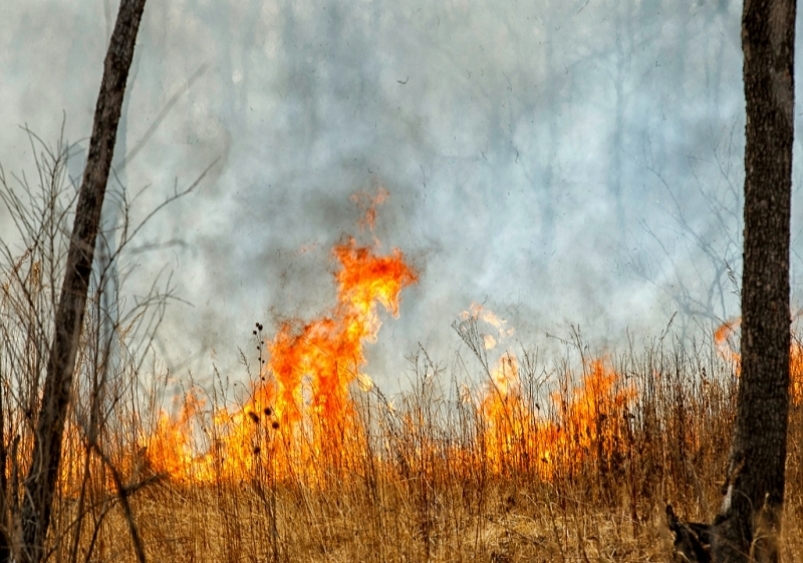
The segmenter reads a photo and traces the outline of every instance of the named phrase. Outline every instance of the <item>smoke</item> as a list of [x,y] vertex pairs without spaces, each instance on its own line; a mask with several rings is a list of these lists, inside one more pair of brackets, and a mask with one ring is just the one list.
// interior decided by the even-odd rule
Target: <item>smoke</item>
[[[399,246],[421,272],[419,284],[403,293],[400,318],[386,323],[370,353],[370,374],[381,385],[393,388],[406,368],[404,357],[423,345],[444,357],[460,343],[449,324],[473,302],[484,302],[509,319],[525,345],[540,342],[546,332],[566,335],[573,324],[599,349],[620,345],[627,331],[651,335],[661,331],[675,311],[680,332],[739,314],[730,276],[740,277],[741,199],[744,112],[739,31],[741,4],[734,1],[698,3],[615,0],[524,3],[391,1],[337,2],[310,0],[214,2],[193,1],[147,4],[128,94],[126,145],[129,151],[145,138],[147,142],[126,167],[126,195],[140,194],[133,209],[136,220],[216,161],[197,192],[170,206],[144,229],[127,290],[135,297],[160,271],[171,270],[180,302],[167,311],[159,346],[174,371],[192,369],[201,381],[214,363],[237,378],[238,346],[249,352],[252,323],[296,315],[308,318],[330,307],[335,294],[330,247],[357,230],[360,211],[348,197],[355,191],[388,188],[392,197],[380,208],[375,235],[387,250]],[[0,72],[4,81],[0,159],[7,170],[31,172],[30,148],[18,125],[25,124],[47,141],[56,139],[65,114],[65,138],[86,146],[106,43],[117,7],[110,2],[66,3],[43,1],[4,5],[0,34]],[[12,227],[2,220],[0,236],[13,241]],[[793,242],[800,252],[799,216],[795,216]]]

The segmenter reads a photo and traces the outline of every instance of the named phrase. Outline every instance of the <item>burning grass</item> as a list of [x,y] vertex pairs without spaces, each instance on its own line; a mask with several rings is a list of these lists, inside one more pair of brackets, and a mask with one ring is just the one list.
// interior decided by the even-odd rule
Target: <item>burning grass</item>
[[[326,455],[302,461],[311,467],[281,467],[288,459],[251,451],[251,461],[236,479],[226,469],[215,475],[167,477],[132,498],[143,540],[153,560],[190,561],[516,561],[667,560],[671,545],[663,515],[666,500],[691,519],[709,519],[717,509],[735,396],[735,379],[728,364],[713,354],[706,357],[653,349],[638,358],[619,358],[616,370],[600,362],[588,364],[576,374],[566,366],[548,376],[553,384],[530,380],[534,372],[519,368],[519,382],[496,399],[509,409],[501,420],[488,405],[488,385],[473,390],[480,399],[466,400],[466,390],[444,388],[444,376],[421,351],[412,364],[416,377],[414,390],[390,403],[377,391],[352,390],[359,438],[335,460]],[[799,406],[792,416],[784,548],[786,561],[799,561],[803,552],[800,453],[803,423]],[[94,547],[97,559],[133,560],[120,513],[112,509]],[[588,412],[592,428],[571,420]],[[543,451],[557,452],[545,466]],[[531,397],[528,390],[540,387],[542,392]],[[586,381],[575,389],[567,381]],[[215,412],[215,405],[205,405],[205,412]]]
[[[191,389],[173,413],[162,412],[153,390],[137,395],[139,372],[124,362],[110,367],[101,348],[100,315],[89,315],[70,420],[50,542],[51,558],[61,561],[136,561],[130,532],[135,528],[151,561],[300,561],[463,562],[667,560],[672,550],[663,510],[668,500],[686,519],[710,520],[718,507],[735,404],[739,356],[728,342],[737,325],[729,323],[705,343],[656,341],[638,354],[591,358],[580,342],[573,348],[575,360],[552,364],[527,351],[515,356],[508,344],[514,332],[494,313],[475,304],[452,325],[461,341],[459,368],[448,372],[421,348],[410,360],[411,390],[388,399],[366,375],[363,346],[377,339],[383,315],[398,315],[400,295],[418,277],[401,252],[348,239],[333,250],[338,298],[331,310],[310,321],[285,320],[269,338],[258,323],[254,332],[260,368],[243,403],[225,404],[226,393]],[[16,514],[37,403],[36,377],[21,377],[45,335],[3,330],[0,355],[3,420],[2,524],[7,526]],[[803,474],[802,470],[803,410],[795,399],[790,428],[784,555],[787,561],[803,561]],[[40,277],[18,276],[3,286],[2,315],[25,326],[29,300],[15,306],[12,297],[45,293]],[[386,191],[356,199],[367,210],[362,225],[371,228]],[[797,343],[792,351],[793,399],[803,381],[803,353]],[[20,268],[38,264],[23,256]]]
[[[532,354],[499,353],[494,364],[487,357],[511,332],[492,312],[473,306],[454,326],[470,353],[481,383],[472,387],[462,381],[478,379],[448,374],[421,349],[411,360],[413,390],[389,400],[360,373],[363,343],[377,336],[376,303],[394,313],[402,280],[415,280],[409,269],[394,267],[369,268],[395,280],[391,292],[377,296],[342,289],[347,263],[341,260],[339,302],[332,313],[310,323],[284,326],[258,349],[272,351],[246,402],[226,407],[192,390],[175,416],[162,413],[154,429],[138,441],[146,475],[161,475],[161,482],[134,498],[143,539],[153,558],[180,561],[533,561],[605,560],[638,561],[669,558],[671,544],[663,513],[668,500],[689,519],[710,520],[717,508],[735,404],[739,357],[723,349],[721,339],[714,338],[706,345],[664,347],[663,340],[637,356],[588,359],[571,362],[549,367]],[[785,548],[787,560],[799,560],[803,553],[800,451],[803,410],[795,406],[791,427]],[[128,552],[120,515],[114,512],[98,535],[106,539],[95,548],[97,558],[117,558]],[[377,265],[400,256],[378,257],[348,241],[347,252]],[[793,380],[802,378],[793,354]],[[361,287],[385,288],[376,280]],[[369,329],[350,327],[352,322],[364,323]],[[347,361],[339,361],[337,354],[345,349]],[[347,301],[357,295],[359,308]]]
[[[131,445],[115,457],[127,484],[137,484],[159,475],[159,480],[131,494],[131,504],[150,560],[191,561],[510,561],[667,560],[671,544],[662,514],[666,500],[687,518],[710,519],[719,503],[718,487],[725,463],[737,381],[733,363],[721,357],[713,343],[707,347],[666,349],[659,345],[638,356],[621,356],[547,368],[529,353],[517,359],[505,352],[497,364],[487,364],[478,356],[473,364],[484,380],[474,387],[448,383],[455,380],[421,349],[409,366],[415,375],[411,391],[389,400],[375,387],[360,387],[355,378],[348,388],[350,417],[336,435],[338,450],[311,448],[328,437],[331,427],[304,420],[319,413],[308,398],[296,429],[285,435],[285,423],[276,412],[251,399],[235,407],[216,404],[213,398],[191,393],[173,417],[163,413],[147,436],[130,443],[118,435],[115,443]],[[70,545],[76,545],[79,559],[135,561],[126,524],[106,467],[80,445],[71,448],[64,479],[90,486],[82,509],[74,486],[63,489],[56,512],[64,538],[53,537],[54,554],[70,559]],[[795,407],[791,423],[785,549],[786,561],[801,560],[803,503],[800,465],[803,422],[800,407]],[[79,510],[89,511],[95,524],[74,531]],[[475,318],[469,316],[463,328],[481,335]],[[260,377],[254,391],[277,385]]]

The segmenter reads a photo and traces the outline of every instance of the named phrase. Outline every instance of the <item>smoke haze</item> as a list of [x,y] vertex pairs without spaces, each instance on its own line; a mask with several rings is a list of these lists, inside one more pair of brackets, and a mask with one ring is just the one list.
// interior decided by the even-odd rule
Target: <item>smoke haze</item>
[[[361,233],[362,241],[380,240],[384,249],[401,248],[421,274],[419,284],[403,292],[400,319],[386,322],[370,351],[368,373],[384,387],[404,386],[405,357],[422,345],[443,359],[460,344],[449,324],[474,302],[484,303],[507,319],[525,345],[541,344],[547,332],[566,336],[574,323],[599,351],[622,343],[626,333],[657,335],[676,311],[675,329],[683,333],[739,315],[733,277],[740,279],[744,105],[741,76],[740,1],[682,2],[671,0],[568,0],[532,2],[387,0],[223,1],[148,2],[129,83],[119,158],[148,140],[119,173],[112,191],[139,194],[133,213],[138,219],[215,162],[196,192],[168,207],[150,223],[126,258],[134,267],[126,291],[134,300],[159,272],[170,271],[182,302],[169,307],[158,345],[174,372],[192,370],[202,381],[213,364],[239,378],[238,347],[250,351],[252,324],[297,314],[307,319],[331,306],[335,293],[329,249],[357,229],[360,211],[349,195],[386,187],[392,196],[380,209],[375,234]],[[0,9],[0,73],[2,77],[0,161],[7,172],[33,174],[31,148],[23,124],[47,142],[56,142],[65,115],[65,138],[86,149],[107,42],[118,6],[112,2],[39,2],[5,2]],[[793,303],[800,294],[800,153],[796,143],[793,213]],[[0,237],[13,242],[15,231],[0,210]],[[80,151],[70,170],[77,179],[82,171]]]

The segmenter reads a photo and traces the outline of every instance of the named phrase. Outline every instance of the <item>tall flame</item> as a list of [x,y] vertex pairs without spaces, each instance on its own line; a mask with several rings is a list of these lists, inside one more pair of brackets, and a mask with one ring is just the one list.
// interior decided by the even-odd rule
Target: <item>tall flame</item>
[[[354,451],[355,443],[348,447],[345,441],[354,440],[359,435],[355,412],[349,389],[355,381],[370,387],[370,378],[359,371],[365,363],[363,343],[375,341],[381,324],[378,308],[380,304],[394,316],[398,316],[399,296],[402,289],[417,280],[417,275],[405,262],[402,252],[395,248],[389,256],[377,256],[372,248],[359,246],[350,238],[345,244],[336,246],[333,252],[342,269],[335,275],[338,283],[338,302],[331,314],[299,327],[295,322],[284,323],[269,346],[270,358],[265,370],[265,376],[275,378],[275,396],[271,398],[272,386],[262,388],[258,408],[273,400],[276,420],[296,444],[307,443],[306,451],[295,452],[304,461],[319,458],[329,463],[342,461],[337,458],[345,451]],[[309,401],[305,405],[305,390],[309,392]]]
[[[303,471],[306,480],[321,481],[327,471],[342,469],[364,453],[365,441],[350,392],[355,381],[365,390],[372,385],[370,377],[360,371],[365,364],[364,343],[375,341],[381,325],[380,306],[397,318],[401,290],[417,281],[417,275],[398,248],[385,255],[378,254],[378,240],[371,246],[360,246],[354,238],[350,238],[333,248],[332,255],[336,262],[337,302],[330,312],[306,323],[296,319],[282,322],[272,340],[265,344],[270,357],[262,368],[260,380],[243,407],[233,412],[223,409],[213,414],[209,427],[216,429],[206,453],[197,456],[188,437],[193,435],[188,421],[200,405],[192,400],[177,417],[162,416],[153,435],[147,439],[149,460],[154,469],[176,478],[188,478],[205,481],[216,478],[241,479],[258,471],[268,471],[274,476]],[[381,189],[374,199],[364,195],[354,198],[366,211],[361,224],[372,229],[376,215],[375,207],[387,198],[387,192]]]

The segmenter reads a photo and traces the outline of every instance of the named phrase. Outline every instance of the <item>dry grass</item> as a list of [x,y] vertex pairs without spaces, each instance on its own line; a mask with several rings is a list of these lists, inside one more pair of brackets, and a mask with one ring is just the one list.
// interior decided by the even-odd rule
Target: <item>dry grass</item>
[[[668,560],[672,549],[663,511],[669,501],[684,518],[709,522],[718,508],[735,404],[736,379],[732,365],[718,357],[713,343],[661,341],[611,360],[618,376],[612,387],[591,387],[579,402],[575,387],[599,365],[587,360],[551,367],[526,353],[519,361],[517,392],[510,394],[488,385],[494,378],[475,325],[462,323],[455,327],[474,357],[462,358],[460,373],[446,374],[423,351],[413,359],[413,384],[409,393],[389,401],[377,391],[354,391],[356,419],[348,421],[347,437],[331,423],[324,438],[361,447],[300,458],[277,458],[277,437],[285,436],[257,416],[240,418],[253,426],[247,472],[201,483],[165,477],[142,439],[153,433],[161,404],[159,386],[142,385],[149,377],[143,363],[169,291],[154,290],[129,310],[109,297],[107,281],[123,283],[126,271],[109,263],[97,270],[79,354],[62,472],[49,541],[49,560],[62,562],[137,561],[132,536],[140,537],[148,560],[180,562],[388,562],[641,561]],[[25,197],[18,197],[0,172],[0,195],[21,229],[22,252],[0,245],[4,266],[0,283],[0,466],[0,527],[12,541],[17,537],[21,486],[27,468],[49,344],[74,193],[66,181],[67,147],[37,158],[38,187],[19,179]],[[803,561],[803,407],[796,405],[791,416],[783,549],[786,562]],[[199,410],[188,442],[200,437],[198,451],[211,448],[226,431],[218,420]],[[128,229],[105,234],[124,249]],[[484,387],[468,392],[456,381],[485,380]],[[578,343],[574,355],[588,356]]]
[[[325,486],[311,486],[300,476],[277,482],[266,464],[236,482],[196,484],[164,480],[137,493],[131,500],[149,558],[154,561],[325,561],[450,562],[473,561],[634,561],[669,560],[672,542],[665,523],[664,504],[670,501],[685,518],[710,521],[719,504],[719,483],[725,466],[736,380],[712,353],[703,365],[698,356],[663,355],[653,350],[637,362],[630,359],[618,370],[624,379],[640,388],[639,399],[628,406],[619,449],[601,458],[592,456],[547,478],[520,461],[500,471],[482,455],[487,442],[481,439],[482,420],[474,409],[473,417],[429,386],[434,374],[423,373],[414,393],[394,402],[398,405],[391,413],[382,401],[363,401],[361,413],[373,422],[373,442],[381,445],[370,458],[346,459],[341,467],[329,467]],[[800,464],[803,412],[798,406],[792,414],[783,551],[786,561],[803,561],[803,483]],[[114,509],[101,527],[93,560],[135,560],[121,510]],[[386,419],[420,421],[405,433]],[[556,382],[572,377],[570,373],[552,374]]]

